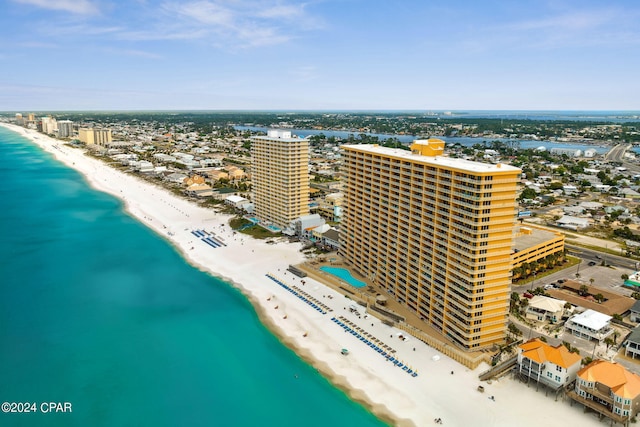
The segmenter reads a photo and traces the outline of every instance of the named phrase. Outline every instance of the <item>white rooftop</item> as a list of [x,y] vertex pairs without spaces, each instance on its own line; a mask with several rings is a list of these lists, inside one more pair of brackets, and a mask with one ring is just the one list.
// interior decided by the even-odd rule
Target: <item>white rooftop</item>
[[226,200],[232,203],[236,203],[247,200],[246,198],[240,196],[232,195],[230,196],[229,196],[224,200]]
[[555,313],[563,309],[566,301],[556,299],[548,297],[541,295],[537,295],[530,299],[529,307],[532,307],[549,312]]
[[472,161],[463,159],[440,156],[426,156],[412,153],[411,151],[380,146],[373,144],[359,144],[355,145],[343,145],[342,148],[348,148],[355,151],[365,152],[375,154],[379,154],[412,161],[434,166],[444,167],[477,172],[489,172],[493,173],[504,172],[521,172],[519,168],[510,165],[502,164],[491,164]]
[[573,316],[570,320],[574,323],[591,329],[597,331],[601,329],[609,326],[609,323],[612,317],[596,311],[589,309],[584,312],[580,314]]

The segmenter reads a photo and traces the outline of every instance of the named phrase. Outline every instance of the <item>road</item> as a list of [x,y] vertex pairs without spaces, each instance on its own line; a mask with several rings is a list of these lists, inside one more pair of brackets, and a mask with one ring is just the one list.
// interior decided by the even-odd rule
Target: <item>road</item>
[[599,266],[603,262],[607,265],[614,267],[629,269],[637,271],[640,264],[638,261],[624,257],[594,250],[575,245],[565,244],[565,246],[569,254],[581,258],[585,266],[591,261],[596,262]]
[[604,157],[605,161],[616,162],[623,162],[624,155],[626,151],[633,146],[630,144],[618,144],[606,153]]

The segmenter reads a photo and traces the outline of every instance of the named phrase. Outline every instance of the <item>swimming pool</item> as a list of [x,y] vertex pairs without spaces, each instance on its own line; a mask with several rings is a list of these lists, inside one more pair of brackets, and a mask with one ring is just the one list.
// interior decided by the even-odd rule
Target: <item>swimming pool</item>
[[349,270],[342,268],[324,266],[319,269],[337,277],[353,286],[357,288],[361,288],[366,286],[366,283],[359,280],[353,277],[349,271]]

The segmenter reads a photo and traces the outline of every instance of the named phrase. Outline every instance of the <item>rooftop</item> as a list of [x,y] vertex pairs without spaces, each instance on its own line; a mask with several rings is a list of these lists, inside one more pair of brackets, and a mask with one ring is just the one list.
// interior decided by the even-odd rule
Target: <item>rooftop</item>
[[618,364],[604,360],[596,360],[585,367],[578,372],[578,376],[584,380],[603,384],[607,386],[617,395],[626,398],[632,399],[640,394],[640,376],[627,371],[624,367]]
[[359,144],[355,145],[344,145],[340,148],[392,157],[417,163],[422,163],[429,166],[442,167],[482,173],[519,173],[521,169],[505,164],[491,164],[472,161],[463,159],[440,156],[423,156],[406,150],[384,147],[374,144]]
[[610,321],[612,317],[602,313],[589,309],[584,312],[574,316],[570,320],[574,323],[597,331],[603,328],[608,326]]
[[564,345],[560,344],[557,347],[553,347],[541,341],[537,338],[534,338],[520,345],[520,348],[523,350],[522,355],[527,358],[541,364],[548,361],[556,365],[564,368],[568,368],[581,361],[581,356],[575,353],[571,353]]
[[516,232],[516,236],[514,240],[514,248],[520,251],[531,248],[543,243],[562,236],[560,233],[545,230],[533,227],[519,227]]

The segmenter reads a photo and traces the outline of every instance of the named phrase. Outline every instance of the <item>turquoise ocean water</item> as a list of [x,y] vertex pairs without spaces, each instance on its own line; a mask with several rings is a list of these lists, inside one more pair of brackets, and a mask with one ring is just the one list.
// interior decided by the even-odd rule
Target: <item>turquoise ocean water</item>
[[73,413],[0,414],[0,426],[378,426],[385,425],[329,383],[266,330],[245,297],[229,285],[189,266],[169,244],[123,212],[119,200],[89,188],[80,174],[59,163],[30,142],[0,126],[0,402],[71,402]]

